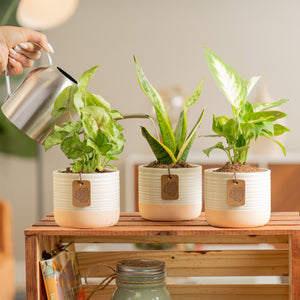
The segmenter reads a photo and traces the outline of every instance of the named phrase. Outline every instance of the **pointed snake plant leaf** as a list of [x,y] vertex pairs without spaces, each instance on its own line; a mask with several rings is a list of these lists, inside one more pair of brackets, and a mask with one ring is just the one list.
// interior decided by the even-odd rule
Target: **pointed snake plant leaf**
[[173,132],[171,123],[164,103],[161,97],[145,76],[143,71],[135,56],[134,56],[139,83],[146,96],[150,99],[153,104],[155,109],[156,115],[160,130],[162,139],[165,146],[169,148],[173,153],[176,151],[176,145],[175,138]]
[[196,135],[196,131],[197,131],[200,125],[203,118],[205,109],[203,109],[201,114],[194,127],[191,131],[188,137],[179,151],[177,158],[177,161],[181,160],[185,161],[186,160],[190,149],[194,140]]
[[209,49],[205,47],[205,56],[210,70],[217,84],[222,92],[236,110],[239,110],[243,105],[247,99],[247,88],[246,84],[242,78],[233,68],[228,65],[218,56],[214,52]]
[[173,154],[171,150],[169,149],[163,144],[160,141],[153,137],[145,127],[141,127],[143,137],[144,136],[145,137],[149,144],[159,163],[165,164],[169,164],[177,161]]
[[183,144],[186,138],[187,128],[186,112],[188,108],[192,106],[198,100],[200,96],[202,91],[202,87],[204,80],[205,79],[203,79],[191,96],[185,101],[183,109],[181,113],[175,130],[174,133],[175,138],[178,151],[179,151]]

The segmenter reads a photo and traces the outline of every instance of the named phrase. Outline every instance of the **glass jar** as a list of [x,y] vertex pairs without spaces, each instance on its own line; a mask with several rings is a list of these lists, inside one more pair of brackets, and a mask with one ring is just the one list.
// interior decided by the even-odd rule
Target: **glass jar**
[[116,280],[117,288],[112,296],[112,300],[171,300],[170,295],[165,286],[165,263],[161,261],[149,259],[129,259],[120,261],[117,264],[117,268],[116,272],[117,276]]

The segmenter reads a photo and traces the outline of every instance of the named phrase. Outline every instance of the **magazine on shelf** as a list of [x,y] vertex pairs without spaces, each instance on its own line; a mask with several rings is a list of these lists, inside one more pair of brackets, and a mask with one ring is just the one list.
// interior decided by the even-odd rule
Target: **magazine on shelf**
[[66,245],[59,245],[48,253],[45,250],[43,253],[43,258],[40,262],[40,265],[42,273],[47,296],[47,300],[85,300],[85,296],[81,280],[78,263],[75,250],[74,244],[72,243]]

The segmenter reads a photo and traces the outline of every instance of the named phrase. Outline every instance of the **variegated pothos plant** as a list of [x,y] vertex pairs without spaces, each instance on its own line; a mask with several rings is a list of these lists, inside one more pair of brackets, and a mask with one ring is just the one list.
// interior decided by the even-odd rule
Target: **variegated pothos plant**
[[273,124],[279,119],[284,118],[286,114],[277,110],[268,110],[279,106],[288,101],[288,99],[283,99],[270,103],[255,103],[251,104],[247,99],[249,94],[262,75],[258,76],[254,76],[245,81],[234,69],[227,64],[218,56],[214,52],[205,47],[205,57],[212,75],[218,86],[230,103],[232,108],[233,118],[229,118],[225,116],[219,116],[213,115],[213,122],[212,129],[216,134],[208,136],[215,137],[225,137],[227,145],[220,142],[204,151],[208,156],[213,149],[220,149],[225,151],[228,157],[229,163],[243,163],[247,161],[247,157],[251,141],[256,140],[259,136],[263,136],[272,140],[280,146],[285,156],[286,154],[285,147],[278,141],[272,137],[279,136],[290,129],[280,124]]
[[202,111],[199,118],[189,134],[187,136],[187,110],[197,101],[201,94],[204,78],[202,81],[193,93],[184,103],[183,108],[180,114],[177,125],[174,131],[173,131],[169,116],[163,100],[159,94],[147,79],[136,57],[134,57],[139,82],[143,91],[153,104],[155,110],[156,116],[160,131],[160,138],[154,137],[145,127],[141,126],[142,135],[146,138],[158,162],[162,164],[169,164],[181,161],[186,161],[188,155],[193,142],[196,136],[196,132],[200,126],[204,113],[204,108]]

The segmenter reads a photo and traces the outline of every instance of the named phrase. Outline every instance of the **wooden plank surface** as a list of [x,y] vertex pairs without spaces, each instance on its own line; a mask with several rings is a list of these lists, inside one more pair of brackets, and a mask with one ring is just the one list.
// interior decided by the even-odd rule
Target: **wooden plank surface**
[[40,275],[39,264],[40,256],[39,252],[40,252],[38,239],[37,236],[25,236],[25,245],[26,251],[25,255],[26,259],[26,300],[39,299],[42,295],[41,282],[39,277]]
[[112,236],[106,235],[95,236],[71,235],[61,235],[60,238],[62,242],[68,243],[72,242],[77,243],[142,243],[161,244],[165,243],[176,244],[192,243],[201,244],[258,244],[262,243],[277,244],[287,244],[289,239],[289,235],[220,235],[216,236],[212,235],[174,235],[145,235],[147,236],[139,235],[113,235]]
[[[206,222],[204,212],[197,220],[178,222],[160,222],[148,221],[140,217],[139,213],[121,213],[118,224],[111,227],[87,229],[79,229],[59,227],[55,223],[53,214],[49,214],[29,228],[25,230],[26,252],[27,299],[38,299],[38,295],[42,295],[40,275],[37,268],[42,249],[52,246],[54,241],[86,243],[171,243],[252,244],[265,243],[278,244],[289,243],[289,249],[281,250],[242,250],[234,251],[230,250],[190,251],[142,251],[118,252],[114,251],[98,252],[78,252],[80,267],[83,273],[91,264],[102,263],[114,265],[117,261],[126,257],[148,257],[160,259],[166,261],[168,274],[172,276],[226,276],[259,275],[275,275],[284,276],[290,274],[290,285],[232,285],[169,285],[174,300],[195,300],[199,298],[209,300],[238,300],[242,298],[246,300],[269,300],[282,300],[288,298],[289,290],[292,300],[299,299],[300,247],[300,218],[297,212],[287,212],[273,213],[270,222],[265,226],[253,228],[218,228],[210,226]],[[113,287],[108,287],[109,296],[100,299],[110,299]],[[102,274],[97,272],[97,276]]]
[[53,215],[49,214],[44,218],[36,223],[31,227],[25,230],[25,235],[34,235],[32,234],[45,235],[72,236],[154,236],[178,236],[227,235],[280,235],[297,233],[300,229],[300,220],[299,213],[283,213],[278,213],[272,214],[270,222],[265,226],[250,228],[220,228],[209,226],[206,221],[204,212],[199,218],[190,221],[170,222],[158,222],[145,220],[137,213],[121,213],[119,221],[115,226],[103,228],[81,229],[59,227],[55,223]]
[[[204,285],[194,284],[192,285],[167,285],[167,288],[171,295],[173,300],[242,300],[287,300],[289,291],[287,285],[213,285],[206,284]],[[95,300],[99,299],[104,300],[110,300],[115,289],[115,285],[110,285],[103,290],[95,293],[91,300]],[[94,289],[87,287],[85,289],[87,296]]]
[[160,260],[165,262],[168,277],[215,276],[288,276],[289,269],[288,250],[255,250],[222,250],[200,251],[177,251],[179,250],[163,251],[112,251],[90,252],[78,252],[77,255],[80,267],[81,274],[85,274],[89,273],[89,277],[103,277],[107,276],[107,268],[103,267],[103,264],[115,267],[117,262],[123,259],[148,258]]
[[290,282],[290,300],[296,300],[300,299],[300,234],[295,234],[290,237],[290,244],[289,242],[290,250],[290,254],[289,258],[290,258],[289,264],[290,268],[290,274],[289,278]]

